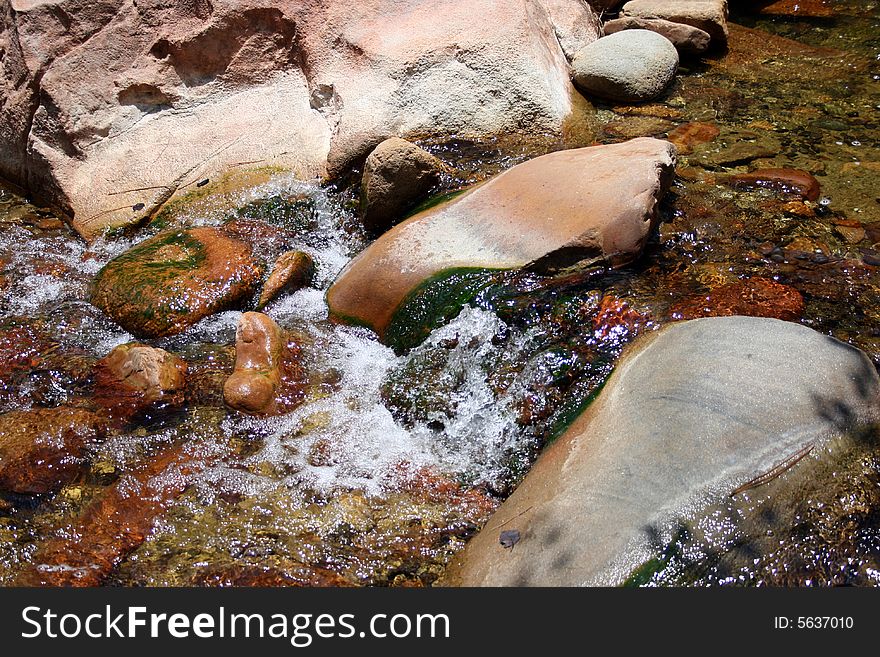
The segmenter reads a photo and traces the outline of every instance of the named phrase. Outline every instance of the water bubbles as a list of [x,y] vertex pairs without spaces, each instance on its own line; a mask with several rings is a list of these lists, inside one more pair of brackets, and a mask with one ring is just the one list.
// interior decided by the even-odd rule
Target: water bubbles
[[830,205],[832,201],[832,199],[828,197],[824,197],[819,200],[819,204],[822,206],[826,207]]
[[852,146],[860,146],[862,145],[860,141],[856,140],[852,140],[851,143]]

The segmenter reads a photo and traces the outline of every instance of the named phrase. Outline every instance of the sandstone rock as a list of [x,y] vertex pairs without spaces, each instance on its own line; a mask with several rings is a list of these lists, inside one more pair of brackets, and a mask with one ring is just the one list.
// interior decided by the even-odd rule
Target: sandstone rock
[[453,199],[417,214],[383,235],[348,264],[326,294],[330,312],[337,319],[364,324],[384,336],[406,298],[414,291],[453,272],[531,267],[542,271],[567,266],[585,259],[599,258],[618,266],[639,256],[655,221],[657,203],[670,185],[675,163],[674,147],[666,141],[643,138],[617,144],[556,152],[525,162]]
[[220,228],[203,227],[183,230],[166,231],[137,245],[108,263],[97,275],[92,289],[91,302],[133,335],[145,337],[160,337],[179,333],[208,315],[233,307],[253,294],[261,279],[261,267],[253,258],[249,247]]
[[19,586],[97,586],[103,583],[120,561],[144,541],[152,529],[154,522],[190,484],[192,475],[199,472],[216,460],[216,454],[202,455],[191,445],[169,447],[147,463],[126,474],[95,498],[71,523],[65,532],[42,543],[17,581]]
[[262,308],[281,293],[287,291],[292,292],[307,286],[315,274],[315,264],[313,258],[306,253],[299,251],[288,251],[279,256],[264,286],[257,304],[258,309]]
[[666,135],[668,140],[674,144],[680,154],[688,154],[692,152],[694,145],[709,142],[719,135],[720,131],[715,125],[707,123],[695,122],[680,125]]
[[104,427],[99,417],[90,411],[69,407],[48,409],[16,410],[0,415],[0,490],[22,494],[45,494],[56,490],[75,479],[82,471],[87,449],[97,444],[104,436]]
[[700,55],[708,50],[711,37],[707,32],[693,26],[660,19],[649,19],[632,16],[625,16],[604,23],[603,28],[606,35],[629,29],[643,29],[656,32],[670,40],[679,52],[684,55]]
[[236,331],[236,357],[234,371],[224,384],[224,399],[227,405],[242,412],[258,415],[268,415],[286,412],[303,400],[304,392],[302,387],[305,377],[288,345],[286,334],[272,319],[261,313],[249,312],[242,315]]
[[172,406],[183,403],[187,365],[181,358],[164,350],[137,343],[130,343],[118,346],[96,364],[95,369],[96,388],[95,393],[96,402],[116,416],[127,418],[154,405]]
[[712,289],[709,294],[684,300],[676,304],[671,311],[672,319],[694,319],[702,317],[739,315],[761,317],[767,317],[790,321],[796,321],[801,318],[804,308],[803,296],[794,288],[769,279],[755,277],[744,281],[735,282]]
[[572,62],[573,78],[576,86],[587,93],[613,100],[629,102],[637,102],[651,99],[661,94],[674,77],[679,61],[677,50],[668,39],[651,30],[623,30],[600,39],[579,51]]
[[77,230],[86,238],[144,219],[196,181],[256,165],[285,169],[304,179],[337,172],[389,135],[453,134],[478,137],[513,131],[559,135],[574,105],[565,51],[581,47],[600,34],[596,14],[581,0],[500,0],[475,10],[467,0],[369,0],[350,6],[328,0],[139,2],[128,0],[15,0],[0,9],[0,47],[4,53],[0,82],[0,175],[21,184],[70,215]]
[[757,170],[747,173],[733,175],[726,182],[733,187],[740,189],[763,188],[781,192],[797,194],[810,201],[818,200],[820,192],[820,186],[816,178],[806,171],[791,169],[770,168]]
[[631,0],[622,6],[622,15],[650,19],[661,19],[677,23],[681,23],[693,26],[707,32],[711,37],[713,46],[722,46],[727,43],[728,35],[727,19],[728,15],[727,0]]
[[438,182],[443,166],[442,162],[416,145],[398,138],[390,138],[378,145],[366,159],[361,186],[361,212],[364,224],[369,232],[382,233],[401,220],[405,212],[427,196],[432,187]]
[[[520,486],[457,558],[447,576],[447,583],[466,585],[612,585],[622,583],[636,567],[651,557],[673,522],[767,471],[814,441],[819,443],[861,420],[874,420],[880,410],[880,381],[869,359],[859,350],[797,324],[762,318],[726,317],[675,323],[643,337],[628,350],[595,402],[541,457]],[[518,530],[521,538],[513,550],[498,544],[501,530]]]

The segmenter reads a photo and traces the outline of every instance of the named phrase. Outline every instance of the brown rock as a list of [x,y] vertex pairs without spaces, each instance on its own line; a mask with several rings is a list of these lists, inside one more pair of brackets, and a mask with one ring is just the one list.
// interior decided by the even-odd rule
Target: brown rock
[[804,308],[804,300],[799,291],[791,287],[765,278],[753,278],[714,288],[709,294],[691,298],[678,303],[671,310],[672,319],[694,319],[702,317],[737,315],[774,318],[789,321],[796,321],[801,318]]
[[288,251],[279,256],[263,288],[257,306],[259,310],[283,292],[292,292],[307,286],[311,281],[315,272],[315,264],[313,258],[306,253],[299,251]]
[[600,340],[605,340],[611,338],[618,339],[633,336],[639,332],[648,322],[648,317],[631,307],[629,303],[612,295],[606,295],[602,299],[596,316],[593,320],[593,335]]
[[832,5],[832,0],[779,0],[767,2],[766,0],[760,0],[757,12],[763,15],[820,18],[832,17],[836,14]]
[[445,203],[417,214],[389,231],[348,264],[326,295],[332,317],[367,325],[383,336],[401,304],[415,288],[445,272],[467,268],[506,269],[528,266],[545,271],[596,258],[621,266],[639,256],[656,217],[657,201],[665,194],[674,172],[674,148],[666,141],[643,138],[617,144],[556,152],[525,162]]
[[83,469],[87,450],[103,439],[105,429],[99,417],[90,411],[68,407],[49,409],[16,410],[0,415],[0,490],[23,494],[43,494],[51,492],[76,479]]
[[806,171],[795,169],[768,168],[731,176],[727,182],[733,187],[739,189],[763,188],[781,192],[797,194],[810,201],[818,200],[820,193],[820,187],[816,178]]
[[137,245],[108,263],[97,275],[93,285],[91,302],[132,334],[145,337],[161,337],[179,333],[209,315],[235,306],[252,295],[261,279],[261,266],[256,262],[248,245],[221,228],[203,227],[163,232]]
[[381,234],[400,221],[407,210],[426,197],[433,186],[438,182],[443,166],[442,162],[414,144],[395,137],[385,140],[376,147],[366,159],[361,186],[361,212],[365,228],[372,233]]
[[673,143],[681,154],[688,154],[693,151],[693,147],[697,144],[711,142],[720,134],[720,130],[713,124],[697,122],[693,122],[680,125],[667,134],[668,140]]
[[216,456],[202,456],[194,446],[171,446],[149,462],[120,478],[87,506],[62,534],[45,542],[38,548],[31,561],[31,566],[22,573],[17,584],[24,586],[99,586],[121,561],[144,541],[151,531],[155,519],[165,511],[189,485],[192,475],[208,466]]
[[96,402],[101,406],[110,410],[112,415],[127,418],[156,404],[167,406],[177,405],[183,402],[186,378],[187,364],[179,357],[164,350],[136,343],[130,343],[118,346],[96,364],[95,369],[96,388],[95,393]]
[[269,317],[261,313],[247,312],[242,315],[236,331],[236,357],[234,371],[224,384],[224,399],[227,405],[242,412],[258,415],[269,415],[286,412],[300,403],[304,396],[305,373],[297,362],[293,346],[288,344],[286,333]]
[[631,0],[624,4],[621,11],[622,15],[650,19],[661,19],[693,26],[707,32],[711,37],[713,46],[722,46],[727,43],[728,37],[727,15],[728,17],[727,0]]
[[606,35],[627,29],[645,29],[656,32],[669,39],[680,53],[686,55],[698,55],[708,51],[711,37],[707,32],[694,26],[660,19],[649,19],[632,16],[625,16],[606,22],[603,26]]

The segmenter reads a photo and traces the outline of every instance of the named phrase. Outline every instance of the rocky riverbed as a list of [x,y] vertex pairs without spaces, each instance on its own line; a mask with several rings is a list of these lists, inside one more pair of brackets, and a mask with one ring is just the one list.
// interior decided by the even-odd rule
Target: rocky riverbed
[[880,502],[877,498],[880,322],[880,6],[874,0],[745,2],[686,0],[471,2],[294,3],[9,1],[3,4],[0,187],[0,585],[353,586],[667,584],[877,585],[880,566]]

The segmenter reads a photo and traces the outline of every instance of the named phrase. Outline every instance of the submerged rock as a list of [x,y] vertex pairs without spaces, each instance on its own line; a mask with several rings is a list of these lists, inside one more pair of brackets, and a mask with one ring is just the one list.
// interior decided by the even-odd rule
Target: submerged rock
[[733,175],[727,180],[728,184],[737,189],[763,188],[785,193],[797,194],[810,201],[818,200],[820,193],[820,185],[814,176],[808,172],[796,169],[769,168],[767,169],[760,169],[747,173]]
[[[675,323],[642,338],[630,347],[595,401],[556,442],[547,449],[519,487],[465,549],[447,575],[447,583],[466,585],[619,585],[635,567],[652,557],[672,521],[726,494],[792,456],[860,422],[874,420],[880,410],[880,378],[863,352],[798,324],[763,318],[725,317]],[[499,545],[499,531],[517,529],[522,538],[511,551]]]
[[374,233],[382,233],[400,221],[405,212],[425,197],[438,180],[443,167],[442,162],[416,145],[399,138],[390,138],[379,144],[366,159],[361,187],[361,212],[365,228]]
[[302,401],[303,395],[304,374],[291,351],[284,331],[270,318],[262,313],[250,312],[242,314],[236,332],[236,355],[234,371],[224,385],[224,399],[227,405],[242,412],[258,415],[269,415],[287,411]]
[[708,50],[711,38],[709,34],[703,30],[693,26],[660,19],[650,19],[631,16],[625,16],[606,22],[603,26],[606,35],[629,29],[641,29],[653,31],[667,38],[681,54],[690,55],[700,55]]
[[649,100],[661,94],[673,79],[679,63],[678,53],[669,39],[655,32],[641,29],[621,31],[599,39],[579,51],[572,62],[574,84],[586,93],[617,101],[634,102]]
[[695,145],[710,142],[716,138],[720,133],[719,128],[713,124],[700,122],[693,122],[680,125],[667,134],[668,140],[674,144],[678,150],[679,154],[688,154],[692,152]]
[[292,292],[307,286],[311,281],[315,272],[315,263],[313,258],[308,254],[301,251],[288,251],[278,257],[270,274],[262,290],[258,301],[257,308],[262,308],[283,292]]
[[726,284],[713,289],[707,294],[686,299],[676,304],[671,311],[672,319],[694,319],[702,317],[742,315],[773,318],[790,321],[798,321],[804,310],[804,301],[802,295],[794,288],[769,279],[756,277],[747,280]]
[[14,493],[37,495],[51,492],[76,479],[81,473],[84,466],[87,448],[95,446],[104,437],[105,427],[98,415],[87,410],[69,407],[48,409],[16,410],[0,415],[0,490]]
[[166,231],[137,245],[108,263],[97,275],[92,289],[91,302],[135,336],[152,338],[172,335],[180,332],[207,316],[232,307],[253,295],[261,277],[261,266],[255,260],[248,245],[220,228],[209,227]]
[[631,0],[623,5],[621,12],[623,16],[630,16],[649,19],[661,19],[677,23],[681,23],[693,26],[706,32],[712,37],[712,46],[722,46],[727,43],[728,37],[727,17],[728,13],[727,0]]
[[95,370],[96,389],[95,394],[96,402],[101,406],[109,409],[113,415],[128,418],[154,405],[173,406],[183,402],[186,379],[187,364],[181,358],[164,350],[137,343],[131,343],[118,346],[96,363]]
[[[405,334],[409,322],[425,322],[427,309],[403,304],[418,290],[441,289],[443,280],[472,276],[490,270],[530,267],[543,272],[568,266],[586,259],[598,259],[619,267],[639,256],[655,221],[658,202],[670,185],[675,164],[674,147],[666,141],[643,138],[617,144],[556,152],[530,160],[454,198],[418,214],[383,235],[347,265],[326,294],[330,312],[336,319],[366,325],[387,338],[390,325],[398,336]],[[444,307],[462,303],[440,292],[435,305]],[[450,295],[461,296],[463,281]]]

